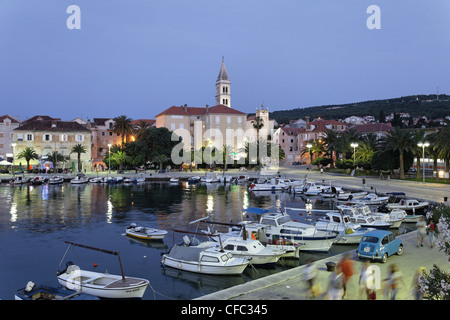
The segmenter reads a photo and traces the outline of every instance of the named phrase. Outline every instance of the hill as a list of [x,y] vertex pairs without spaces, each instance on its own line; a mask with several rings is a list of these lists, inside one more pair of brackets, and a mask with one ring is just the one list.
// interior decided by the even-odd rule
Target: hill
[[386,116],[392,113],[408,113],[413,117],[425,116],[429,119],[443,118],[450,115],[450,96],[442,94],[437,97],[435,93],[434,95],[418,95],[389,99],[368,101],[337,105],[327,105],[303,108],[298,108],[290,110],[283,110],[270,112],[270,117],[274,119],[279,123],[289,123],[290,120],[296,120],[300,118],[304,119],[307,115],[312,119],[319,117],[326,119],[343,119],[350,116],[373,116],[378,120],[382,109]]

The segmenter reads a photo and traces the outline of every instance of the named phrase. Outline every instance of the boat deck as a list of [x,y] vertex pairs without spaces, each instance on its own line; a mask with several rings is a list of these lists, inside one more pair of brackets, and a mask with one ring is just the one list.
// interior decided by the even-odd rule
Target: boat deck
[[133,286],[137,286],[147,284],[147,281],[143,280],[144,279],[126,277],[125,280],[120,279],[120,280],[115,281],[105,286],[105,288],[123,288]]

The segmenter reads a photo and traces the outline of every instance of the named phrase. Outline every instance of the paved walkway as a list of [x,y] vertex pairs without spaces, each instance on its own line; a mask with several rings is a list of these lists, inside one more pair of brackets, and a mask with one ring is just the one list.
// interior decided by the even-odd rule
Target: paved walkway
[[[197,298],[196,300],[305,300],[306,294],[306,284],[301,280],[302,273],[305,266],[300,266],[295,268],[275,274],[214,293]],[[389,269],[392,264],[396,264],[403,275],[404,283],[400,284],[400,289],[397,295],[397,300],[414,300],[412,292],[414,276],[419,267],[425,267],[427,271],[431,270],[434,263],[447,272],[450,272],[450,265],[447,261],[444,253],[435,248],[430,248],[428,240],[425,240],[424,247],[417,247],[417,232],[415,231],[399,236],[404,244],[404,252],[402,256],[392,255],[385,264],[378,262],[372,262],[371,265],[378,267],[381,274],[381,280],[386,278],[389,273]],[[330,261],[337,263],[345,253],[314,262],[318,271],[317,278],[322,287],[323,293],[313,299],[319,300],[327,299],[327,286],[331,272],[327,270],[326,263]],[[354,300],[365,299],[365,296],[359,296],[359,286],[358,282],[360,270],[363,265],[365,260],[360,260],[356,255],[355,250],[350,251],[354,265],[355,274],[351,278],[347,287],[347,300]],[[382,287],[377,292],[377,300],[382,300],[389,299],[384,295]]]

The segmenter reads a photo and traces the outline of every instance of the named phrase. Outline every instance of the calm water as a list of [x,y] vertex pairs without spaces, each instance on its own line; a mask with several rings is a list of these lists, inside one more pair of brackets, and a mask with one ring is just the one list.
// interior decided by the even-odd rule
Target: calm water
[[[56,186],[16,186],[0,185],[0,299],[14,299],[15,290],[24,287],[29,280],[39,284],[57,286],[56,271],[64,267],[66,261],[72,261],[85,269],[101,272],[107,271],[114,274],[120,274],[120,267],[116,256],[76,247],[68,248],[65,240],[109,250],[119,250],[126,275],[149,279],[151,284],[143,298],[147,300],[190,299],[303,264],[311,256],[317,259],[353,248],[348,246],[336,246],[328,253],[301,253],[301,260],[287,260],[273,268],[247,268],[241,276],[206,276],[165,268],[160,265],[161,254],[171,248],[174,243],[181,243],[183,234],[170,231],[163,242],[143,242],[124,236],[126,227],[131,223],[136,222],[142,225],[165,229],[195,230],[198,224],[189,226],[189,222],[210,214],[215,221],[227,222],[238,221],[242,208],[280,206],[305,207],[303,198],[286,193],[269,193],[257,195],[248,192],[246,186],[236,185],[198,185],[159,183],[152,182],[139,185],[73,185],[67,184]],[[297,215],[294,219],[301,220],[309,217]]]

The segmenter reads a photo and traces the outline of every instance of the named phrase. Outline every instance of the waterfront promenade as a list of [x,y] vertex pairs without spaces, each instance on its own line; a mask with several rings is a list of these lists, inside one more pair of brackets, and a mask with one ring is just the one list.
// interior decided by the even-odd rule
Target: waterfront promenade
[[[200,297],[195,300],[305,300],[307,287],[302,278],[304,265],[233,287]],[[417,230],[400,236],[404,244],[404,252],[402,256],[392,255],[386,263],[374,262],[370,264],[380,268],[380,287],[377,291],[377,300],[388,300],[384,293],[382,280],[388,277],[390,265],[396,264],[403,275],[404,282],[400,282],[400,289],[395,300],[414,300],[412,289],[414,276],[419,267],[424,267],[427,271],[431,270],[434,263],[447,272],[450,272],[450,265],[447,261],[444,253],[435,248],[430,248],[429,243],[426,239],[424,247],[417,247]],[[313,300],[327,299],[327,287],[331,272],[327,270],[326,263],[331,261],[337,263],[345,253],[313,262],[317,270],[317,280],[320,284],[323,292]],[[360,296],[358,283],[360,271],[365,261],[358,258],[355,250],[350,250],[352,257],[355,272],[347,286],[347,300],[364,300],[366,295]]]

